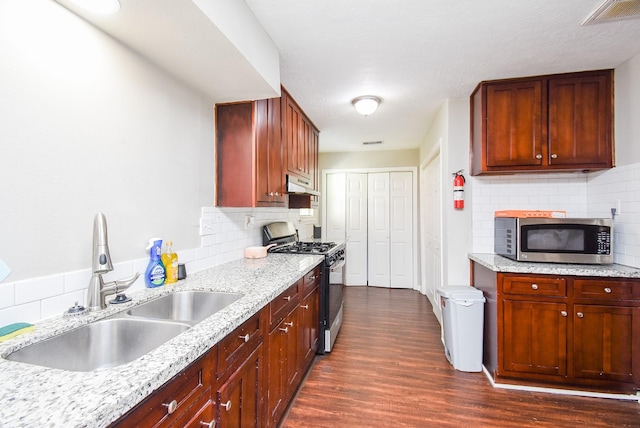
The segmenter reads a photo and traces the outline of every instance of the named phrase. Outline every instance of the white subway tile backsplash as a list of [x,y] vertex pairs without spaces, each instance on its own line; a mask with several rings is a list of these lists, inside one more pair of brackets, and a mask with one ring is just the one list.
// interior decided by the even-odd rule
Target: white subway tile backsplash
[[15,287],[13,283],[9,283],[0,285],[0,309],[10,307],[15,305]]
[[59,315],[75,305],[76,302],[81,305],[85,305],[83,290],[73,292],[64,294],[41,300],[41,318],[44,319],[53,317]]
[[64,291],[64,275],[53,275],[15,283],[15,304],[18,305],[40,300],[62,294]]
[[[178,251],[179,262],[185,264],[187,275],[211,267],[242,257],[247,246],[262,245],[262,225],[276,221],[291,221],[299,228],[298,211],[281,208],[232,208],[202,207],[201,216],[212,220],[214,233],[201,238],[201,247]],[[90,268],[79,271],[71,272],[0,285],[0,326],[20,321],[33,322],[61,314],[77,301],[86,304],[87,290],[91,274]],[[133,291],[145,288],[144,275],[148,261],[148,257],[116,264],[113,271],[103,276],[107,282],[132,276],[136,272],[140,272],[140,277],[128,290]],[[252,215],[256,220],[253,227],[245,228],[245,215]]]
[[40,301],[34,301],[29,303],[16,305],[5,309],[0,309],[0,326],[2,326],[18,322],[27,322],[32,323],[41,320]]

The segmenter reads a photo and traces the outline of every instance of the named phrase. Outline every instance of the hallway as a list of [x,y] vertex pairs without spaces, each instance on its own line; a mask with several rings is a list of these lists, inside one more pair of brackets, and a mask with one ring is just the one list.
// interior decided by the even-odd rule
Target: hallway
[[281,427],[286,428],[311,427],[327,428],[394,427],[576,427],[640,427],[640,404],[634,402],[516,391],[492,388],[484,373],[467,373],[454,370],[445,357],[440,337],[440,327],[426,298],[414,290],[365,287],[346,287],[344,323],[333,352],[324,356],[318,356]]

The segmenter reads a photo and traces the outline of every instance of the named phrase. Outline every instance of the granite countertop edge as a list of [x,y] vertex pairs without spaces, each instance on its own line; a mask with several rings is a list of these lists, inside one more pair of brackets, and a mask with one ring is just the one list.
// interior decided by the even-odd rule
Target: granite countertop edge
[[620,278],[640,278],[640,269],[618,264],[599,265],[577,264],[537,263],[515,261],[495,254],[481,253],[471,253],[467,255],[469,259],[495,272],[510,273],[544,274],[557,275],[582,276]]
[[[54,427],[106,427],[116,420],[193,362],[236,328],[323,261],[325,257],[316,255],[270,254],[266,258],[236,260],[192,274],[186,279],[175,284],[131,292],[132,301],[121,305],[109,305],[106,309],[74,317],[60,316],[35,324],[35,329],[0,344],[0,384],[4,385],[0,393],[0,426],[25,427],[39,424]],[[152,351],[132,362],[112,368],[90,372],[74,372],[48,368],[5,360],[5,356],[18,349],[167,294],[184,290],[198,290],[243,293],[242,298]]]

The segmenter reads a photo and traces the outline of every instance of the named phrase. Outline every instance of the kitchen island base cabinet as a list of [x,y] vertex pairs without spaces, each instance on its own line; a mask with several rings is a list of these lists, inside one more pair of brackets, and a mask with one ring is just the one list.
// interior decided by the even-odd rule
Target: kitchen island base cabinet
[[640,279],[544,275],[494,272],[478,263],[473,262],[474,285],[484,292],[486,300],[483,364],[496,382],[535,386],[544,386],[600,392],[635,393],[640,387]]

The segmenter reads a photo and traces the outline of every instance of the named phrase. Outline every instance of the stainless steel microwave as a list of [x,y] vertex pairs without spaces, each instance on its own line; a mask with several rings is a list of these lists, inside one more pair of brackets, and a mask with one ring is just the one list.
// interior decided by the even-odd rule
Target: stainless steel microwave
[[613,223],[611,219],[580,218],[531,218],[495,217],[494,250],[496,254],[518,261],[557,263],[599,264],[613,264]]

